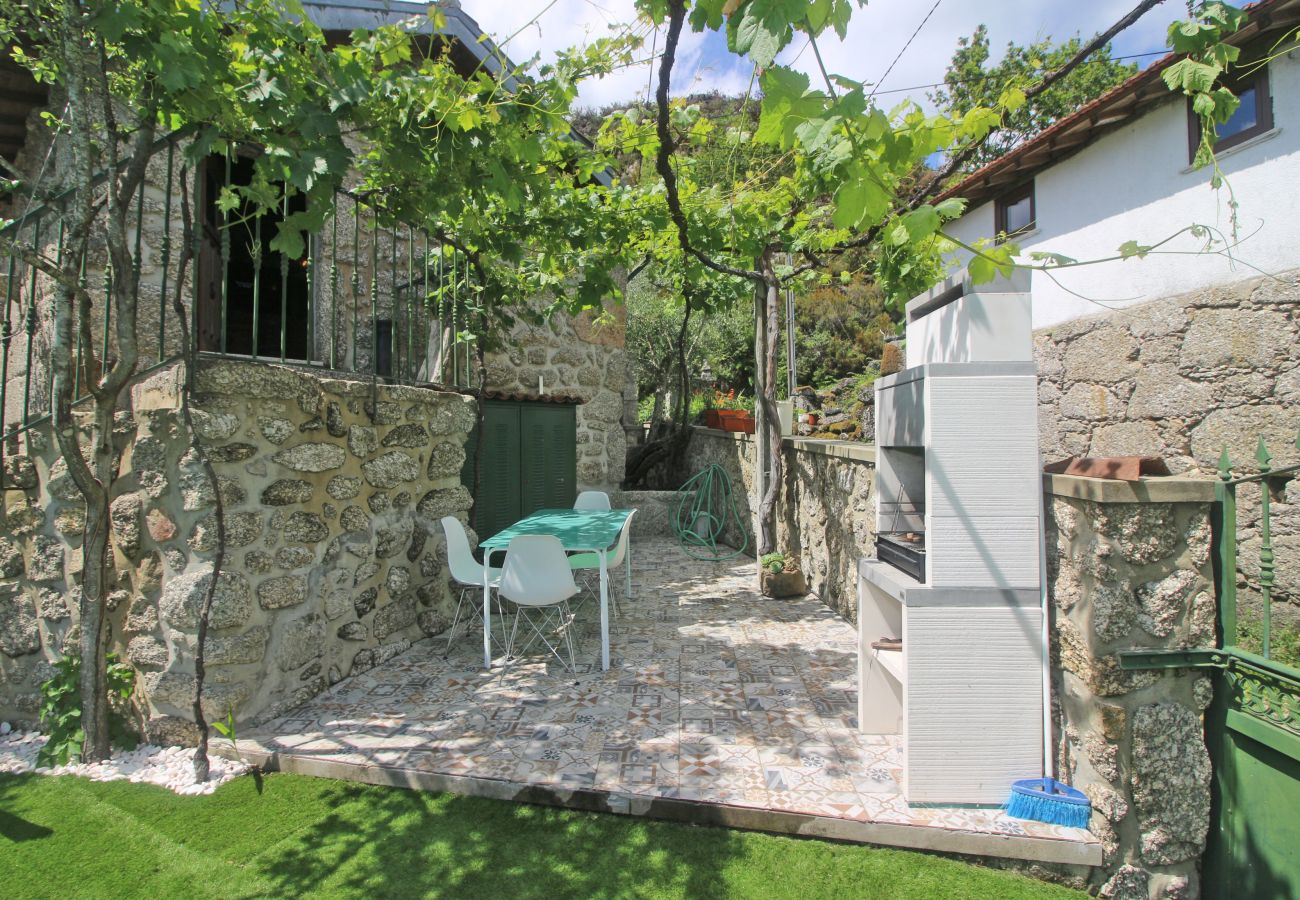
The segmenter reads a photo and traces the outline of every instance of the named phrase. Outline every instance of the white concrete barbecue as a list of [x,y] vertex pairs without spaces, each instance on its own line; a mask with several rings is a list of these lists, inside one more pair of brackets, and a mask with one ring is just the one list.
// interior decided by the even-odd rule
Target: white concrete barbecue
[[[864,558],[859,563],[860,726],[864,732],[904,736],[904,790],[911,804],[1002,804],[1014,780],[1043,774],[1043,670],[1040,551],[1041,513],[1036,384],[1030,329],[1029,272],[974,289],[958,275],[907,304],[907,368],[876,382],[877,496],[878,558]],[[872,649],[873,641],[902,637],[902,649]]]

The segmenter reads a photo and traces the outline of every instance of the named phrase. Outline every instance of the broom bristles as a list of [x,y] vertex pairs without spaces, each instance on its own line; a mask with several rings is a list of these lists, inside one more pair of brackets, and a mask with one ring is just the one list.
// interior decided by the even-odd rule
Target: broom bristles
[[1004,808],[1009,816],[1077,828],[1087,828],[1091,813],[1091,807],[1085,795],[1074,789],[1049,779],[1032,779],[1014,783],[1011,796]]

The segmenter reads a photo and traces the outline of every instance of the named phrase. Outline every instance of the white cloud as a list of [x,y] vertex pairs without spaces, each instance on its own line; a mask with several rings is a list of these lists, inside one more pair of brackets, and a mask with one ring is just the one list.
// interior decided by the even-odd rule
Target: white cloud
[[[1132,8],[1133,0],[1096,0],[1090,4],[1072,0],[998,0],[978,4],[965,0],[944,0],[877,90],[892,91],[940,81],[959,37],[971,34],[981,22],[987,25],[995,57],[1009,40],[1022,44],[1050,35],[1058,41],[1078,33],[1086,38],[1112,24]],[[544,61],[556,52],[629,27],[636,28],[634,0],[461,0],[462,7],[490,34],[502,41],[513,34],[506,51],[518,62],[538,53]],[[872,82],[879,80],[929,10],[930,3],[876,0],[867,7],[855,10],[847,39],[841,42],[832,34],[818,43],[829,71]],[[687,32],[681,39],[673,93],[716,90],[732,94],[744,92],[752,69],[740,58],[717,52],[721,40]],[[1117,56],[1162,49],[1167,23],[1186,13],[1183,4],[1170,0],[1147,14],[1114,42]],[[583,86],[579,105],[597,106],[646,96],[650,67],[644,63]],[[783,58],[799,57],[794,65],[814,75],[815,59],[798,39]],[[926,87],[882,96],[886,106],[909,95],[924,103]],[[650,57],[651,37],[644,26],[639,27],[647,41],[638,58]],[[1135,61],[1145,64],[1158,57],[1150,56]]]

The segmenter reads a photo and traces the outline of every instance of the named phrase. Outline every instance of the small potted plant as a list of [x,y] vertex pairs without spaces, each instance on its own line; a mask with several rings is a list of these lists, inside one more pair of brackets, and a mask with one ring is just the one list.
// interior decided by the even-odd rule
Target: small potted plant
[[733,388],[726,396],[719,394],[718,400],[720,421],[722,429],[732,432],[754,434],[754,419],[743,398],[737,397]]
[[760,562],[761,594],[768,598],[782,598],[805,595],[808,591],[807,582],[800,568],[798,555],[776,552],[762,555]]
[[704,401],[703,420],[705,427],[722,430],[722,405],[723,395],[715,390],[709,390],[701,393]]

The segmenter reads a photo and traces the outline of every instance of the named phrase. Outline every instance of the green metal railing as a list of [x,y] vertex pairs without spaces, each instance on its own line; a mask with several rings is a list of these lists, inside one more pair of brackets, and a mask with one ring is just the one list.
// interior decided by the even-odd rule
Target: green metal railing
[[[1300,463],[1278,468],[1262,436],[1255,455],[1256,472],[1234,477],[1230,455],[1226,447],[1220,457],[1216,487],[1219,515],[1216,530],[1218,556],[1216,570],[1222,639],[1224,648],[1239,648],[1256,653],[1265,660],[1274,659],[1273,607],[1278,588],[1273,529],[1273,504],[1288,482],[1300,472]],[[1238,525],[1238,488],[1258,489],[1258,547],[1251,571],[1244,570],[1238,555],[1241,547]],[[1239,586],[1244,586],[1253,596],[1252,615],[1258,610],[1258,621],[1244,621],[1239,604]],[[1300,663],[1294,657],[1300,642],[1292,636],[1285,643],[1281,661],[1297,667]],[[1285,585],[1287,593],[1296,591],[1297,585]],[[1299,434],[1295,446],[1300,449]]]
[[[180,243],[185,230],[177,196],[185,169],[179,158],[189,133],[177,132],[155,143],[147,177],[125,213],[131,234],[141,374],[185,356],[190,348],[204,354],[304,366],[398,383],[457,387],[471,383],[473,347],[467,332],[473,314],[471,270],[465,255],[385,213],[382,195],[338,191],[331,215],[297,260],[269,248],[274,223],[292,212],[288,198],[276,212],[256,215],[241,208],[216,210],[216,194],[234,178],[238,155],[212,158],[189,170],[193,241],[184,271]],[[0,435],[11,436],[46,421],[51,407],[50,341],[54,280],[17,254],[0,250],[3,307],[0,318]],[[93,293],[90,349],[76,328],[74,393],[79,400],[88,396],[87,385],[115,353],[110,292],[115,278],[102,237],[103,228],[93,228],[88,250],[75,262],[81,284]],[[65,263],[69,192],[27,208],[15,197],[15,219],[0,230],[6,244],[32,249],[61,266]],[[172,300],[180,286],[194,348],[184,347]]]

